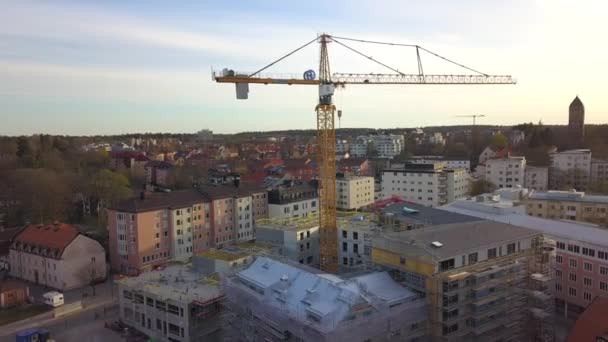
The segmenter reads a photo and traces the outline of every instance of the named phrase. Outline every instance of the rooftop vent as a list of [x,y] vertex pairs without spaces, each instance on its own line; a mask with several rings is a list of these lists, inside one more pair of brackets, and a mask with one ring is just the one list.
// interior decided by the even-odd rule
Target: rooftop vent
[[288,281],[289,278],[287,274],[285,274],[281,276],[280,280],[284,282]]
[[433,247],[438,248],[442,247],[444,245],[441,242],[437,241],[433,241],[431,244]]

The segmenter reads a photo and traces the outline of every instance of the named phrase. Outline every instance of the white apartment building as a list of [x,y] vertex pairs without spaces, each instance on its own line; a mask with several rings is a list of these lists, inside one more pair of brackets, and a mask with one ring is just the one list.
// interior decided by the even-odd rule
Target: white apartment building
[[574,150],[569,150],[550,154],[551,160],[551,169],[549,183],[551,189],[572,188],[579,190],[585,190],[589,181],[591,170],[591,151],[587,149],[578,149]]
[[524,176],[524,180],[525,188],[532,190],[539,191],[543,192],[548,190],[549,176],[549,167],[538,167],[534,166],[526,165]]
[[294,184],[282,185],[274,189],[269,192],[268,206],[269,210],[269,218],[290,218],[305,217],[318,211],[318,191],[315,187],[307,183],[302,183],[298,184]]
[[195,218],[193,214],[192,206],[185,207],[171,210],[171,217],[173,221],[171,227],[173,230],[172,234],[175,237],[172,242],[172,254],[176,260],[186,260],[192,256],[193,248],[193,221]]
[[368,136],[361,136],[357,137],[354,143],[350,147],[350,151],[351,155],[359,157],[367,155],[368,145],[372,144],[377,151],[380,158],[392,158],[396,155],[400,154],[403,149],[405,140],[403,135],[370,135]]
[[428,140],[430,144],[436,144],[445,145],[446,142],[441,132],[436,132],[428,136]]
[[374,177],[354,176],[346,176],[344,177],[337,177],[336,182],[337,194],[338,198],[337,203],[337,208],[347,210],[356,210],[374,203]]
[[361,213],[348,217],[340,217],[338,220],[338,238],[339,250],[338,261],[342,267],[358,267],[371,265],[371,259],[372,239],[375,230],[379,230],[377,223],[372,222],[369,215]]
[[270,244],[276,247],[279,254],[293,261],[312,266],[318,266],[320,262],[319,257],[320,249],[318,219],[318,215],[308,218],[269,219],[267,222],[258,222],[256,229],[256,241]]
[[592,159],[591,163],[591,167],[590,180],[593,183],[597,183],[608,182],[608,160]]
[[238,242],[242,242],[249,241],[254,239],[254,233],[253,229],[254,225],[253,220],[253,196],[243,196],[237,198],[234,202],[235,206],[234,210],[236,214],[235,215],[236,222],[235,227],[237,231],[236,237]]
[[348,141],[346,140],[338,139],[336,142],[336,153],[341,153],[341,154],[349,152],[350,145]]
[[508,156],[498,159],[490,159],[485,162],[485,179],[499,188],[513,188],[524,185],[525,170],[526,166],[526,161],[525,157],[518,157]]
[[457,199],[465,197],[469,193],[470,187],[470,178],[468,172],[464,169],[447,169],[441,163],[425,164],[420,164],[406,163],[404,168],[384,170],[382,177],[382,194],[383,198],[388,198],[394,195],[399,196],[409,201],[428,206],[435,206],[444,205]]
[[448,158],[440,156],[413,156],[409,161],[413,163],[420,164],[427,164],[439,162],[443,162],[447,168],[455,169],[458,168],[463,168],[470,171],[470,160],[465,158]]

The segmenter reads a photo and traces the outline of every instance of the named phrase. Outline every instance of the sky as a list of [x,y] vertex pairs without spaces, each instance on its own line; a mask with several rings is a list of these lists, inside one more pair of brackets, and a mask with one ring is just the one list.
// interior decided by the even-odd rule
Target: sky
[[[508,125],[526,122],[566,125],[568,105],[577,94],[586,106],[586,123],[607,123],[608,100],[604,93],[608,55],[606,15],[608,2],[600,0],[488,0],[366,1],[338,0],[278,1],[270,0],[248,1],[172,1],[148,0],[60,1],[0,0],[0,135],[47,134],[87,135],[156,132],[195,132],[206,127],[218,133],[270,130],[314,128],[317,91],[315,86],[251,85],[248,100],[236,100],[234,85],[213,83],[210,71],[228,68],[244,71],[254,71],[324,32],[338,36],[418,45],[488,74],[512,74],[518,81],[517,85],[472,86],[354,85],[338,90],[333,100],[344,113],[339,126],[385,128],[469,124],[471,120],[457,115],[486,114],[478,123]],[[415,51],[410,48],[378,46],[353,42],[348,44],[401,71],[417,73]],[[332,72],[388,72],[382,68],[332,42],[329,47]],[[313,44],[267,70],[271,73],[302,74],[305,70],[318,68],[318,44]],[[464,73],[461,69],[426,54],[421,55],[425,73]]]

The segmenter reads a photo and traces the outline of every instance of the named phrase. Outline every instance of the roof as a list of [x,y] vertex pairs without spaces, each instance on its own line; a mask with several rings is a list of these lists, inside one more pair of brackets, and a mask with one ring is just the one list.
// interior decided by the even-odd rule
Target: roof
[[352,167],[358,167],[368,161],[368,159],[363,157],[352,157],[348,158],[343,158],[338,161],[337,162],[337,168]]
[[[480,218],[446,211],[410,202],[405,202],[403,203],[395,203],[382,208],[382,213],[392,213],[396,219],[425,223],[425,225],[437,225],[455,223],[459,223],[476,221],[480,221]],[[416,210],[416,213],[406,213],[404,210],[405,207]]]
[[238,260],[249,256],[249,254],[244,253],[238,251],[236,252],[232,252],[220,250],[209,250],[200,253],[197,255],[202,257],[224,261],[229,261],[227,262]]
[[608,196],[594,195],[587,195],[583,192],[563,191],[549,191],[545,192],[533,192],[528,199],[535,200],[563,201],[603,204],[608,204]]
[[60,223],[56,222],[56,223],[44,225],[40,224],[38,225],[32,224],[25,227],[14,239],[15,242],[29,245],[58,250],[57,256],[61,256],[65,248],[80,234],[76,227],[70,224]]
[[173,165],[170,163],[165,161],[153,160],[152,160],[147,163],[146,163],[145,167],[152,167],[162,169],[168,169],[173,168]]
[[[373,243],[374,247],[391,251],[397,253],[407,252],[426,256],[436,261],[440,261],[452,257],[491,246],[538,235],[535,231],[525,228],[494,221],[483,220],[479,221],[439,225],[425,228],[386,234],[382,237],[374,239]],[[430,247],[432,242],[440,242],[443,246],[439,248]]]
[[267,191],[263,188],[254,184],[242,182],[238,186],[230,185],[203,185],[198,187],[197,191],[208,199],[213,200],[226,198],[241,197],[250,195],[256,193],[261,193]]
[[583,109],[584,111],[584,105],[578,96],[576,96],[574,100],[573,100],[569,106],[569,109],[578,108],[576,107]]
[[195,301],[202,302],[222,296],[219,284],[211,278],[205,276],[189,265],[171,265],[161,270],[145,272],[136,277],[127,277],[116,281],[121,285],[126,286],[136,291],[140,291],[158,296],[162,298],[169,299],[179,302],[184,302],[189,303]]
[[186,190],[180,191],[150,193],[146,193],[143,200],[138,196],[123,201],[114,206],[113,206],[108,209],[124,212],[136,213],[171,208],[179,208],[193,205],[194,203],[207,202],[207,198],[194,190]]
[[497,222],[508,223],[516,226],[523,227],[558,238],[569,239],[575,241],[579,241],[597,245],[608,246],[608,230],[594,227],[584,224],[567,221],[552,220],[520,214],[512,213],[504,213],[506,214],[482,212],[471,209],[466,209],[453,206],[454,202],[446,206],[438,207],[438,209],[474,216],[488,220],[492,220]]
[[566,342],[590,342],[599,341],[598,337],[605,337],[608,333],[608,298],[601,297],[597,296],[593,301],[581,315],[577,320],[568,337]]
[[326,331],[331,330],[347,318],[353,306],[360,304],[374,304],[381,302],[393,305],[418,298],[416,294],[394,282],[386,272],[373,273],[345,280],[334,275],[330,275],[314,273],[305,268],[281,262],[265,257],[258,257],[248,268],[238,273],[237,277],[264,290],[272,289],[280,295],[267,296],[268,304],[276,308],[289,311],[290,316],[299,320],[303,319],[301,312],[306,312],[319,317],[318,329]]

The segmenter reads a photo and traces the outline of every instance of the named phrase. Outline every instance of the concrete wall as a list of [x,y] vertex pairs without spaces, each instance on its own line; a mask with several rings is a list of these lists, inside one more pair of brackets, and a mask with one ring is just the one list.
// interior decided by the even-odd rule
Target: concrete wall
[[319,202],[318,198],[313,198],[311,199],[306,199],[299,201],[281,204],[268,204],[268,210],[270,218],[279,218],[300,217],[307,216],[312,213],[317,212],[319,207]]

